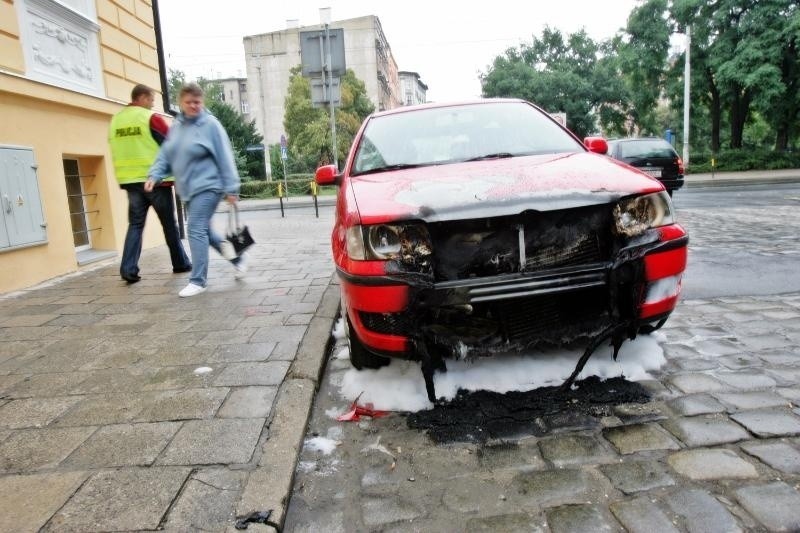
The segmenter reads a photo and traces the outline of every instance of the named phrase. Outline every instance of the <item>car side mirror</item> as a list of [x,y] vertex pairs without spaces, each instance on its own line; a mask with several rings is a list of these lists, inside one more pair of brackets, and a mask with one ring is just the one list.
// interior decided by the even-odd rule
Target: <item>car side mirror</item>
[[608,145],[606,140],[602,137],[589,136],[584,139],[584,144],[587,149],[591,152],[601,154],[606,154],[608,151]]
[[318,185],[324,185],[337,184],[339,175],[338,177],[337,169],[335,165],[325,165],[318,168],[315,173],[315,180]]

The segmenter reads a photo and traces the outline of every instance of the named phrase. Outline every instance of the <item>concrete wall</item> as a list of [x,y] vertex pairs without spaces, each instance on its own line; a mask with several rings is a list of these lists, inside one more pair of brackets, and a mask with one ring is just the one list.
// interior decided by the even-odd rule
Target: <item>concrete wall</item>
[[[98,58],[96,70],[80,71],[74,80],[68,72],[61,81],[57,76],[71,65],[71,49],[58,56],[58,48],[44,59],[32,52],[29,40],[31,19],[23,11],[49,3],[20,0],[0,0],[0,144],[32,148],[38,167],[38,185],[47,228],[47,243],[0,252],[0,293],[20,289],[80,269],[73,239],[63,165],[63,158],[78,159],[86,198],[86,211],[98,211],[88,215],[89,227],[102,228],[90,233],[92,250],[121,252],[127,225],[127,198],[114,179],[107,139],[108,125],[112,115],[129,101],[131,88],[139,82],[156,89],[160,87],[152,8],[149,0],[94,0],[72,1],[69,5],[84,6],[85,12],[77,16],[57,6],[65,14],[64,31],[77,42],[81,38],[79,33],[70,33],[74,21],[95,30],[88,46],[74,47]],[[149,248],[164,242],[157,218],[152,212],[146,227],[144,245]],[[52,47],[60,46],[55,29],[60,23],[55,21],[53,31],[39,32],[37,38],[53,37]],[[156,106],[161,107],[161,98],[156,98]]]

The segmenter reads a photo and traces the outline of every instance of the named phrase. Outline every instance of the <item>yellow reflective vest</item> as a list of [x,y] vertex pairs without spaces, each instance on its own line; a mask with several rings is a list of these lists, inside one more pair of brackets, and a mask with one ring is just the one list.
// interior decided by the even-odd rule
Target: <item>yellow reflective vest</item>
[[150,118],[153,113],[149,109],[135,105],[129,105],[113,116],[109,130],[109,141],[117,180],[120,185],[132,183],[146,182],[148,171],[158,153],[159,146],[153,137],[150,130]]

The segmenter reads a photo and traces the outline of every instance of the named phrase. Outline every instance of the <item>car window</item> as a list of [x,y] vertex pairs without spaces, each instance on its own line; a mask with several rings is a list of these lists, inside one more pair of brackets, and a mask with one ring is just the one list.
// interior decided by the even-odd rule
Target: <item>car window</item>
[[631,142],[624,142],[620,143],[619,156],[624,159],[633,158],[667,158],[675,156],[674,148],[667,142],[660,139],[644,139]]
[[578,142],[540,111],[528,104],[516,102],[496,102],[423,109],[374,117],[367,124],[356,153],[353,174],[410,166],[436,165],[494,156],[503,157],[549,153],[576,152],[585,150]]

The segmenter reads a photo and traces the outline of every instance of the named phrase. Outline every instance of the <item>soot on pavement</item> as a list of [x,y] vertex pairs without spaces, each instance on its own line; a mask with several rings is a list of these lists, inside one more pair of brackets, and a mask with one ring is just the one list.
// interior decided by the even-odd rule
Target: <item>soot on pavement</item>
[[452,401],[436,405],[433,409],[409,414],[406,421],[410,428],[427,431],[431,439],[437,443],[454,442],[485,442],[490,439],[515,438],[526,436],[543,436],[556,429],[565,428],[588,429],[595,427],[600,423],[600,418],[610,415],[615,405],[626,403],[647,403],[650,399],[650,394],[642,385],[618,377],[602,381],[595,376],[575,383],[572,389],[566,392],[560,392],[558,387],[545,387],[523,392],[460,391]]

